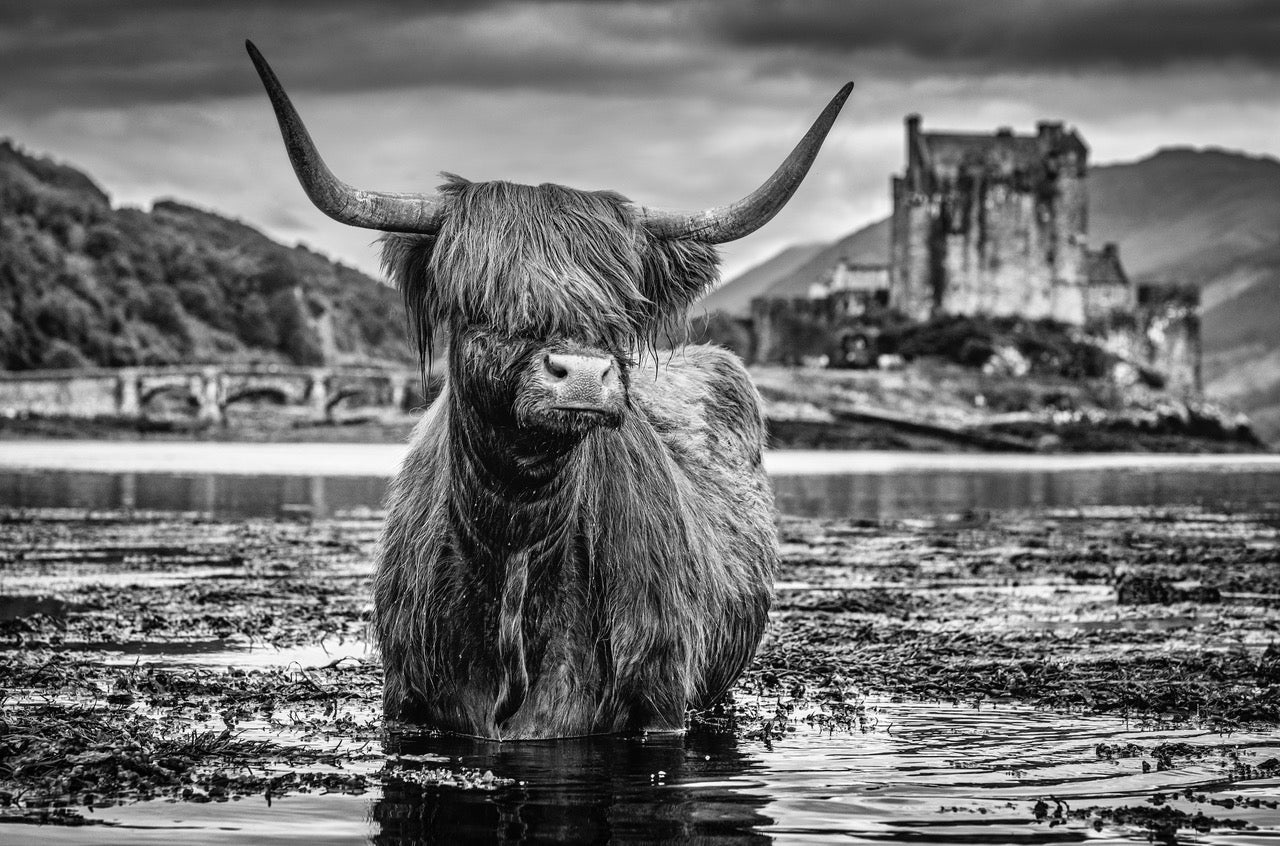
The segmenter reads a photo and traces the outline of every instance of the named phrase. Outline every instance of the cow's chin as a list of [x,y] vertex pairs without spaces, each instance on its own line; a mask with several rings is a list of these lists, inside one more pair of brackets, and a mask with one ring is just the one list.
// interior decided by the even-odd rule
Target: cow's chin
[[614,430],[622,426],[624,410],[620,402],[601,406],[564,406],[542,405],[529,409],[521,422],[527,428],[538,430],[541,434],[572,438],[581,438],[598,429]]

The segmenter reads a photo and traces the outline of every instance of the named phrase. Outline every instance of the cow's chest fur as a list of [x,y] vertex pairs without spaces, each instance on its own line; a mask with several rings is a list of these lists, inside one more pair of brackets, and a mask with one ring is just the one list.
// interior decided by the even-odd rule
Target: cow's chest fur
[[[441,571],[458,580],[456,587],[436,593],[445,601],[431,611],[447,622],[430,648],[438,654],[440,690],[434,700],[445,706],[439,718],[458,708],[465,720],[457,729],[501,737],[560,736],[598,732],[679,728],[695,684],[692,650],[687,637],[692,609],[662,600],[672,586],[650,589],[631,580],[612,578],[627,563],[609,559],[608,538],[591,533],[590,521],[513,548],[489,537],[478,547],[474,525],[455,524],[451,546],[440,561]],[[514,507],[511,526],[547,525],[533,522]],[[450,662],[450,656],[469,656],[469,660]]]

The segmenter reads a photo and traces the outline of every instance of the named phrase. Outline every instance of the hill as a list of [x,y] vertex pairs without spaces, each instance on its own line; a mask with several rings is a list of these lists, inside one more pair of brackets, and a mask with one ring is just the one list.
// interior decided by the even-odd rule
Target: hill
[[[1275,303],[1280,297],[1280,161],[1228,151],[1165,149],[1139,162],[1095,167],[1089,171],[1091,243],[1118,242],[1126,271],[1137,282],[1163,281],[1192,283],[1200,288],[1206,395],[1249,413],[1259,430],[1272,441],[1280,438],[1280,342]],[[718,307],[745,316],[751,296],[800,296],[843,256],[862,262],[887,262],[889,240],[887,218],[830,244],[794,271],[772,274],[772,282],[751,270],[751,292],[739,291],[737,278],[716,291]]]
[[28,154],[5,140],[0,143],[0,368],[12,370],[255,360],[308,364],[413,360],[404,333],[398,293],[369,277],[303,247],[285,247],[242,223],[174,201],[156,202],[151,211],[112,207],[109,196],[85,174],[69,166]]
[[752,298],[762,295],[781,278],[789,278],[803,265],[816,255],[829,249],[829,245],[821,243],[795,245],[787,248],[748,270],[704,297],[700,305],[709,311],[721,310],[732,313],[743,311]]

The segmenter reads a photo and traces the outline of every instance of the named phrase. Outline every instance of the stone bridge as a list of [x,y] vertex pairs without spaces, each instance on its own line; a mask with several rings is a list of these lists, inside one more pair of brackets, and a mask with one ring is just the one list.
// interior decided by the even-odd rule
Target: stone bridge
[[176,403],[190,410],[197,419],[209,422],[224,422],[228,408],[238,403],[269,402],[284,406],[305,407],[316,420],[329,418],[339,405],[406,411],[421,398],[418,372],[407,368],[357,367],[301,367],[281,365],[195,365],[183,366],[0,372],[0,415],[84,418],[142,418],[162,414]]

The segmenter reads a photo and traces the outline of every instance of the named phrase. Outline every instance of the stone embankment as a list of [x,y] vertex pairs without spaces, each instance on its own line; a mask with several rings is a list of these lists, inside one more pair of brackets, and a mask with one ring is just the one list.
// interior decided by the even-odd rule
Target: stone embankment
[[1175,398],[1163,392],[1135,386],[1123,390],[1107,379],[1078,379],[1001,375],[935,362],[918,362],[901,369],[856,371],[809,368],[755,367],[751,372],[765,400],[774,446],[951,451],[1082,452],[1257,452],[1269,449],[1254,433],[1247,419],[1206,402]]

